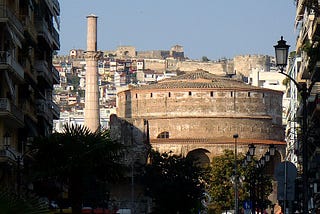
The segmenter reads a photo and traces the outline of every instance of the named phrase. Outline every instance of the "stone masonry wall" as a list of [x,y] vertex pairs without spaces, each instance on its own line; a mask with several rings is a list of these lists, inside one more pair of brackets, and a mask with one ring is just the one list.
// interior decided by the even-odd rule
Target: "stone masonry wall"
[[283,140],[281,107],[282,103],[282,93],[269,90],[248,91],[216,90],[192,89],[188,90],[174,89],[169,90],[153,91],[141,91],[137,90],[127,91],[118,94],[118,100],[122,103],[128,103],[119,105],[117,113],[119,117],[128,118],[147,118],[150,122],[150,138],[157,138],[158,134],[166,130],[170,130],[170,138],[180,138],[187,135],[207,138],[211,136],[221,137],[226,136],[231,136],[235,133],[241,133],[247,138]]
[[188,72],[189,71],[194,71],[200,69],[207,71],[211,73],[219,75],[232,74],[236,72],[239,74],[243,74],[244,76],[248,76],[252,69],[255,68],[262,69],[266,71],[270,71],[271,61],[271,57],[266,55],[239,55],[230,60],[222,60],[205,62],[197,61],[180,61],[175,59],[157,60],[156,59],[150,60],[145,59],[145,69],[157,70],[159,69],[163,70],[165,68],[168,70],[179,70]]
[[163,132],[169,132],[170,138],[177,139],[182,139],[188,137],[192,138],[207,139],[222,139],[228,136],[233,136],[234,133],[241,133],[241,138],[252,139],[261,139],[278,140],[283,138],[280,131],[272,126],[272,121],[267,118],[238,118],[222,117],[194,118],[190,117],[188,118],[163,118],[151,119],[149,120],[150,130],[150,138],[154,139],[158,138],[159,134]]
[[235,57],[234,56],[233,62],[234,60],[234,70],[238,73],[236,74],[240,73],[246,76],[248,76],[252,69],[254,68],[263,69],[264,71],[268,71],[270,70],[271,62],[271,57],[266,55],[240,55]]

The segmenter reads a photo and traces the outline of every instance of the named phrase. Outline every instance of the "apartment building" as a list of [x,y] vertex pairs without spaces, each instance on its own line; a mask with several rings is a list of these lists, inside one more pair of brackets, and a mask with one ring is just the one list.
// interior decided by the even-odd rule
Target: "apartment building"
[[51,133],[53,128],[53,119],[59,118],[59,108],[52,100],[53,85],[59,83],[59,73],[52,65],[53,52],[60,48],[59,34],[56,27],[59,27],[59,23],[52,20],[59,20],[60,8],[58,0],[34,0],[30,1],[12,0],[0,0],[0,111],[0,169],[6,184],[9,179],[7,177],[11,172],[10,167],[15,169],[14,165],[18,163],[23,166],[23,155],[26,151],[29,139],[35,136],[47,135]]
[[[297,110],[299,106],[298,97],[298,93],[299,93],[296,87],[287,87],[286,92],[286,93],[290,99],[287,111],[285,112],[286,116],[286,124],[285,134],[287,145],[287,150],[286,159],[291,162],[295,164],[298,168],[299,167],[298,156],[299,143],[298,142],[298,130],[300,126],[296,118],[297,118]],[[296,57],[292,59],[289,59],[289,68],[287,72],[289,75],[295,79],[297,78],[298,71],[301,63],[301,57]],[[290,82],[288,82],[289,84],[287,85],[291,86]]]
[[[297,207],[297,209],[303,210],[303,213],[309,212],[316,213],[320,213],[320,116],[320,102],[319,98],[320,94],[320,38],[320,14],[319,12],[320,8],[319,1],[307,0],[298,0],[296,3],[296,9],[295,26],[299,31],[299,35],[296,42],[296,60],[288,70],[290,72],[296,72],[296,76],[291,76],[296,79],[297,84],[306,84],[308,90],[306,94],[307,99],[304,105],[303,99],[300,92],[297,97],[298,104],[292,103],[292,107],[289,114],[291,121],[297,121],[299,127],[288,127],[288,131],[294,129],[298,132],[290,135],[287,133],[290,148],[294,148],[294,153],[297,157],[297,161],[298,169],[303,172],[300,188],[301,188],[297,195],[296,200],[302,202],[303,207]],[[291,80],[290,88],[297,87]],[[294,90],[291,95],[296,97]],[[288,123],[288,125],[295,125],[295,123]],[[305,131],[303,124],[305,124]]]

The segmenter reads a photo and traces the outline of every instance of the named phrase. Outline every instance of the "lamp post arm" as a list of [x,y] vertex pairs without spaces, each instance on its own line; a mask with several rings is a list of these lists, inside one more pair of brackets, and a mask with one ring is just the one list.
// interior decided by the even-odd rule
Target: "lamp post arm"
[[20,163],[24,158],[25,156],[35,151],[36,150],[32,150],[32,149],[27,151],[24,153],[20,155],[21,154],[17,155],[16,154],[16,153],[10,150],[8,146],[6,149],[6,151],[7,151],[12,155],[16,162],[17,161],[19,165]]
[[292,77],[286,73],[283,72],[283,68],[279,73],[280,73],[284,75],[290,79],[295,85],[298,91],[298,92],[302,92],[302,94],[301,94],[303,98],[307,98],[309,95],[313,87],[316,82],[317,81],[312,81],[310,85],[309,86],[308,88],[306,83],[301,83],[301,84],[299,83]]
[[21,159],[22,161],[24,157],[29,154],[36,151],[36,149],[32,149],[28,150],[24,153],[21,155]]
[[281,74],[286,76],[287,77],[294,83],[297,88],[298,92],[301,92],[303,88],[303,86],[296,81],[296,80],[286,73],[283,72],[283,69],[280,69],[282,70],[278,73],[282,73]]
[[6,151],[8,151],[14,158],[16,161],[18,158],[18,156],[12,151],[7,147],[6,146]]

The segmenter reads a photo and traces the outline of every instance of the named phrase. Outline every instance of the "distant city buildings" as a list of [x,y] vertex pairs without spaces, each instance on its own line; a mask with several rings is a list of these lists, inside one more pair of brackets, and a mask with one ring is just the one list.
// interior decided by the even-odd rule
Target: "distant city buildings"
[[[283,77],[279,75],[277,80],[271,70],[274,66],[274,60],[272,56],[258,55],[243,55],[237,56],[233,59],[222,59],[214,61],[206,61],[190,60],[185,56],[183,47],[179,45],[175,45],[169,50],[136,51],[136,48],[132,46],[120,46],[115,50],[103,51],[103,56],[98,62],[98,69],[99,101],[100,109],[111,109],[116,107],[116,103],[117,92],[127,89],[131,85],[143,85],[155,83],[164,79],[174,77],[181,74],[201,69],[220,76],[236,76],[249,84],[284,91],[284,86],[282,84]],[[82,111],[84,107],[84,97],[86,66],[85,57],[85,51],[77,49],[72,49],[67,56],[63,56],[55,55],[53,59],[54,64],[60,75],[60,81],[59,85],[55,85],[54,99],[58,102],[62,112],[75,112],[78,118],[82,117],[75,111]],[[59,126],[69,120],[64,118],[54,122],[56,131],[60,130]],[[109,121],[109,118],[102,118],[101,121]],[[109,122],[103,122],[104,125],[109,126]],[[76,119],[76,123],[80,123],[81,119]],[[269,79],[266,77],[271,74]]]

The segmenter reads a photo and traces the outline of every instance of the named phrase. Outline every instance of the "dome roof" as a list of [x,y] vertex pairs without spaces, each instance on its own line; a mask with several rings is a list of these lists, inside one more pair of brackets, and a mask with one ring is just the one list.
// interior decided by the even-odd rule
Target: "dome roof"
[[134,88],[139,90],[152,89],[159,89],[182,88],[207,88],[207,89],[211,88],[218,89],[218,88],[225,89],[238,89],[247,90],[245,89],[261,90],[262,88],[257,87],[249,85],[239,80],[233,79],[226,77],[218,76],[202,70],[196,70],[198,71],[189,72],[185,74],[170,78],[162,80],[156,83],[148,85],[143,85]]

